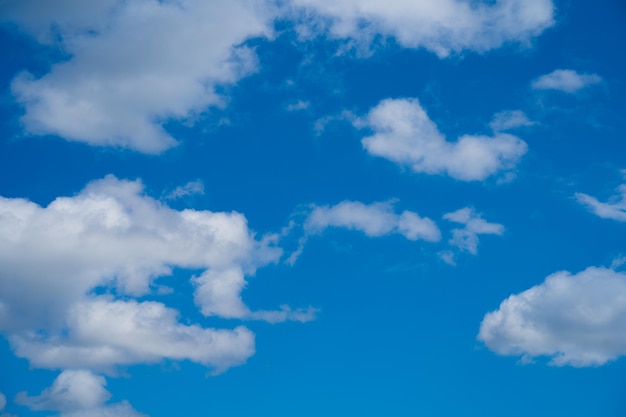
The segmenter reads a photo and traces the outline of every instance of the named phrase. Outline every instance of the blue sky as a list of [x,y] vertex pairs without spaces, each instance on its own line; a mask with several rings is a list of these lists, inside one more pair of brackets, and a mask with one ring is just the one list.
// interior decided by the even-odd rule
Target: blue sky
[[620,52],[626,8],[620,1],[501,0],[495,1],[321,0],[197,1],[116,0],[76,1],[11,0],[0,3],[0,83],[0,417],[215,416],[458,416],[624,416],[626,359],[626,148],[624,141],[626,102],[626,57]]

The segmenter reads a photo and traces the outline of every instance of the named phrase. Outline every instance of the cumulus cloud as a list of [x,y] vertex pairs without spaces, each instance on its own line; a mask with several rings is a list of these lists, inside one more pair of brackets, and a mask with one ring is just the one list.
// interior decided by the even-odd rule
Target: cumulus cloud
[[255,353],[253,332],[241,326],[232,330],[203,328],[196,325],[183,325],[178,322],[178,312],[158,302],[116,301],[103,296],[75,303],[68,311],[65,331],[42,336],[32,332],[22,332],[9,337],[17,356],[28,358],[34,366],[49,368],[85,368],[109,371],[115,366],[158,362],[163,359],[188,360],[214,368],[216,373],[243,363]]
[[550,73],[542,76],[541,76],[532,82],[532,88],[542,90],[557,90],[569,93],[574,93],[588,86],[598,83],[603,79],[595,74],[581,74],[569,69],[558,69]]
[[612,197],[608,202],[604,203],[593,197],[583,193],[576,193],[575,196],[579,203],[585,206],[589,210],[601,218],[610,219],[622,222],[626,222],[626,184],[622,184],[617,188],[618,194]]
[[536,123],[530,121],[525,113],[519,110],[514,110],[512,111],[506,111],[500,112],[495,114],[490,124],[490,126],[494,132],[500,132],[509,130],[514,129],[520,127],[530,126]]
[[439,229],[431,219],[419,216],[416,212],[404,211],[399,214],[395,213],[393,205],[388,202],[380,202],[369,204],[353,201],[344,201],[334,206],[315,206],[306,219],[304,226],[305,230],[308,234],[319,233],[330,227],[343,228],[360,231],[371,237],[377,237],[394,233],[400,234],[409,240],[414,240],[438,241],[441,237]]
[[626,354],[626,274],[602,267],[591,267],[577,274],[558,272],[547,277],[544,282],[518,294],[512,295],[502,302],[498,309],[485,315],[477,338],[497,354],[521,356],[527,360],[541,356],[551,357],[550,364],[560,366],[599,366]]
[[257,268],[279,259],[283,251],[275,246],[275,237],[269,234],[258,241],[242,214],[191,210],[175,210],[146,195],[140,181],[125,181],[109,176],[93,182],[74,197],[59,197],[45,207],[20,198],[0,198],[0,331],[7,334],[17,354],[29,358],[34,365],[55,368],[109,368],[115,365],[158,361],[164,358],[192,360],[219,370],[242,363],[254,353],[254,335],[245,328],[219,330],[179,324],[176,311],[160,303],[115,300],[93,295],[96,289],[112,290],[118,296],[135,297],[150,293],[155,278],[171,274],[173,267],[205,270],[199,278],[192,278],[196,292],[196,302],[204,314],[232,318],[265,320],[273,322],[289,320],[307,321],[314,318],[315,309],[291,309],[285,305],[274,311],[252,311],[242,302],[240,294],[246,284],[245,276],[255,273]]
[[45,389],[40,395],[31,397],[24,392],[18,393],[17,402],[34,410],[50,410],[60,412],[62,417],[104,417],[108,416],[125,417],[142,417],[143,415],[137,412],[125,401],[115,404],[105,405],[112,395],[105,389],[106,382],[103,377],[84,370],[67,370],[59,374],[50,387]]
[[125,181],[109,176],[104,179],[92,182],[75,197],[59,197],[45,208],[24,199],[0,199],[0,263],[3,273],[0,279],[0,330],[23,324],[49,322],[64,315],[66,306],[98,286],[112,286],[122,293],[134,295],[147,294],[154,278],[170,274],[172,267],[214,270],[238,268],[252,275],[257,267],[278,260],[282,251],[272,243],[271,236],[258,240],[248,228],[246,218],[239,213],[200,211],[188,209],[180,211],[172,209],[143,193],[143,185],[138,181]]
[[218,85],[231,84],[256,70],[256,56],[244,43],[250,38],[270,36],[273,11],[268,2],[253,2],[246,0],[220,0],[207,2],[199,0],[173,1],[142,0],[128,1],[101,0],[87,4],[76,0],[65,0],[52,5],[36,0],[12,0],[2,3],[6,16],[40,39],[60,39],[60,46],[70,57],[67,61],[54,64],[49,73],[38,79],[29,73],[23,73],[14,79],[11,90],[26,111],[22,121],[26,129],[33,134],[51,134],[93,145],[125,147],[148,153],[158,153],[178,143],[163,129],[163,122],[172,119],[189,119],[213,105],[220,105],[221,99],[215,90]]
[[[502,235],[504,232],[504,226],[500,224],[487,222],[471,208],[467,207],[446,214],[442,217],[451,222],[462,224],[463,228],[456,228],[452,230],[452,237],[448,243],[462,252],[467,252],[476,255],[478,249],[479,239],[478,235]],[[454,251],[443,251],[439,253],[441,258],[445,262],[454,265],[455,261]]]
[[495,2],[473,2],[462,0],[442,0],[435,2],[407,0],[367,0],[345,0],[341,1],[325,0],[292,0],[292,4],[297,7],[296,12],[309,20],[301,23],[301,33],[312,33],[327,32],[331,38],[350,39],[360,42],[367,42],[378,35],[393,38],[402,46],[410,48],[424,48],[444,57],[451,53],[465,50],[486,51],[508,42],[520,42],[525,43],[553,24],[554,6],[552,0],[503,0]]
[[432,174],[445,174],[463,181],[473,181],[482,180],[501,171],[512,169],[528,149],[525,142],[513,135],[496,132],[493,137],[472,135],[463,135],[455,142],[448,142],[422,107],[417,99],[386,99],[370,110],[366,116],[354,122],[355,127],[366,127],[372,130],[373,134],[362,139],[362,145],[370,154],[388,159],[396,163],[410,167],[414,172]]
[[3,411],[6,406],[6,399],[5,395],[1,392],[0,393],[0,411]]

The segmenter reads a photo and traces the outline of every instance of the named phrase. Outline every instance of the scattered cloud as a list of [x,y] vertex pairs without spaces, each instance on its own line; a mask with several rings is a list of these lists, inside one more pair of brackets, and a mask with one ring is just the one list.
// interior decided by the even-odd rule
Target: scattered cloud
[[[452,237],[448,243],[462,252],[467,252],[476,256],[479,242],[478,235],[502,235],[505,229],[503,225],[494,223],[490,223],[485,220],[471,208],[467,207],[446,214],[442,217],[451,222],[462,224],[464,228],[456,228],[452,230]],[[451,265],[456,265],[455,254],[453,251],[446,250],[439,253],[440,258],[445,262]]]
[[38,78],[26,72],[16,77],[12,84],[12,92],[26,110],[22,120],[27,131],[39,135],[56,135],[71,141],[85,142],[92,145],[125,147],[142,152],[156,154],[176,145],[177,141],[163,128],[164,121],[190,119],[210,106],[221,105],[223,100],[216,91],[216,86],[233,83],[256,70],[256,55],[243,43],[250,38],[272,36],[273,9],[268,2],[253,2],[238,0],[167,2],[154,0],[120,1],[98,1],[93,8],[75,0],[64,1],[54,7],[41,6],[37,0],[9,1],[7,16],[39,39],[51,38],[60,39],[60,47],[72,58],[54,65],[48,74]]
[[589,210],[601,218],[610,219],[622,222],[626,222],[626,184],[622,184],[617,188],[618,194],[612,197],[608,202],[604,203],[593,197],[583,193],[576,193],[575,196],[578,202],[583,205]]
[[550,364],[558,366],[568,365],[577,367],[590,366],[599,366],[626,354],[626,274],[599,267],[591,267],[577,274],[558,272],[547,277],[543,283],[520,293],[512,295],[502,302],[498,309],[485,315],[477,338],[491,350],[502,355],[522,356],[527,361],[540,356],[547,356],[551,358]]
[[204,186],[202,180],[194,180],[196,181],[191,181],[184,185],[176,187],[174,190],[165,196],[165,200],[176,200],[185,197],[195,195],[200,195],[204,194]]
[[0,393],[0,411],[3,411],[6,406],[6,399],[5,395],[1,392]]
[[374,133],[362,139],[362,145],[370,154],[382,157],[404,166],[409,166],[414,172],[432,174],[446,174],[461,181],[480,181],[499,172],[512,169],[528,149],[525,142],[513,135],[497,132],[493,137],[472,135],[463,135],[455,142],[448,142],[422,107],[417,99],[387,99],[382,101],[354,125],[360,128],[369,127]]
[[45,389],[39,396],[30,397],[24,392],[18,393],[17,402],[34,410],[48,410],[61,412],[61,417],[106,417],[110,416],[127,417],[146,417],[136,411],[125,401],[114,404],[105,404],[112,396],[105,388],[106,382],[103,377],[84,370],[67,370],[60,373],[50,387]]
[[525,113],[519,110],[515,110],[511,111],[506,111],[500,112],[495,114],[490,124],[491,129],[495,132],[500,132],[509,130],[521,127],[530,126],[535,124],[534,122],[530,121]]
[[581,74],[569,69],[558,69],[550,73],[542,76],[541,76],[532,82],[532,88],[542,90],[557,90],[569,93],[574,93],[588,86],[598,83],[603,79],[595,74]]
[[300,111],[305,110],[309,108],[311,103],[308,101],[303,100],[299,100],[294,102],[290,103],[286,106],[286,110],[289,111]]
[[[340,228],[359,231],[370,237],[379,237],[392,234],[399,234],[412,241],[423,240],[437,243],[441,238],[441,234],[435,222],[426,217],[422,217],[411,211],[396,213],[393,202],[378,202],[367,204],[360,202],[346,200],[333,206],[327,205],[323,206],[315,205],[310,206],[305,212],[306,216],[302,224],[302,235],[298,240],[298,247],[288,257],[285,262],[288,264],[293,265],[301,254],[308,239],[312,235],[319,235],[329,228]],[[300,225],[294,221],[283,231],[283,235],[288,235]]]
[[466,50],[483,52],[500,46],[505,43],[516,42],[526,43],[553,24],[554,6],[552,0],[507,0],[495,2],[470,2],[458,0],[445,0],[434,3],[405,0],[373,0],[365,2],[358,0],[346,0],[339,2],[328,0],[292,0],[296,12],[308,19],[301,22],[300,33],[311,35],[326,33],[332,38],[349,39],[362,43],[368,43],[378,35],[387,38],[394,38],[401,46],[409,48],[424,48],[435,53],[440,57],[446,57],[451,53]]
[[304,227],[307,234],[315,234],[320,233],[330,227],[343,228],[360,231],[371,237],[377,237],[394,233],[400,234],[409,240],[439,241],[441,237],[439,229],[431,219],[420,217],[416,212],[404,211],[399,214],[395,213],[393,205],[389,202],[380,202],[368,204],[352,201],[344,201],[334,206],[315,206],[306,219]]

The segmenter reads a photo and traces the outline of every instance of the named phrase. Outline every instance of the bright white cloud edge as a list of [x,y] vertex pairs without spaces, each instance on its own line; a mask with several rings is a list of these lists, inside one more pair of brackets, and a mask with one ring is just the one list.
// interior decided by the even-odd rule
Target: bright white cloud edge
[[584,206],[590,211],[601,218],[610,219],[622,222],[626,222],[626,184],[622,184],[617,188],[618,194],[612,197],[609,202],[602,202],[592,196],[582,193],[576,193],[575,196],[578,202]]
[[325,0],[291,0],[295,8],[294,13],[301,18],[299,29],[302,36],[310,36],[325,32],[333,38],[350,39],[362,44],[368,44],[378,35],[396,40],[401,46],[411,48],[424,48],[435,53],[440,57],[447,57],[450,53],[470,50],[481,52],[499,47],[508,42],[519,42],[526,44],[554,23],[554,3],[550,0],[504,0],[488,4],[484,2],[470,2],[459,0],[442,0],[435,2],[404,0],[345,0],[341,1]]
[[103,377],[86,370],[66,370],[59,374],[50,387],[46,388],[38,396],[30,396],[25,392],[20,392],[15,399],[17,403],[28,407],[34,410],[48,410],[60,412],[60,417],[146,417],[132,408],[126,401],[112,404],[105,404],[112,396],[105,388],[106,382]]
[[411,168],[415,172],[420,173],[446,175],[462,181],[479,181],[503,171],[509,171],[514,168],[519,160],[527,151],[527,144],[517,137],[506,133],[496,132],[493,137],[478,135],[463,135],[455,142],[448,142],[416,98],[404,98],[402,99],[385,99],[371,109],[365,117],[354,119],[353,124],[359,128],[368,128],[374,133],[362,139],[362,144],[368,153]]
[[498,309],[485,315],[477,338],[491,350],[501,355],[521,356],[526,362],[541,356],[550,357],[550,365],[582,367],[603,365],[626,354],[626,274],[608,268],[592,267],[576,274],[563,271],[548,276],[543,283],[517,294],[512,295],[502,302]]

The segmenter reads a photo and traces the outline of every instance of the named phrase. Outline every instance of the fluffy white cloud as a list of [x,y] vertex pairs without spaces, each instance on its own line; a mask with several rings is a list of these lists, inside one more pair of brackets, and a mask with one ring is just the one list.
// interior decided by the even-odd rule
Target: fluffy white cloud
[[105,389],[106,383],[104,378],[84,370],[65,370],[56,378],[51,387],[47,388],[38,396],[30,397],[25,392],[19,393],[16,401],[34,410],[51,410],[61,412],[61,417],[104,417],[108,416],[123,417],[140,417],[144,415],[137,413],[126,401],[120,403],[107,405],[104,404],[112,395]]
[[126,147],[148,153],[159,153],[177,143],[161,126],[169,119],[188,119],[212,105],[219,105],[221,100],[215,90],[216,85],[233,83],[256,69],[256,58],[253,52],[241,44],[253,37],[266,37],[270,35],[273,10],[268,1],[255,2],[247,0],[198,0],[170,1],[146,0],[120,1],[104,0],[87,3],[71,0],[51,4],[40,0],[11,0],[3,3],[7,16],[41,39],[52,30],[71,59],[54,65],[49,73],[38,79],[27,73],[20,74],[12,83],[12,92],[27,110],[22,120],[27,130],[34,134],[54,134],[69,140],[98,145]]
[[490,124],[490,126],[494,132],[499,132],[521,127],[534,125],[534,122],[530,121],[524,112],[517,110],[512,111],[506,111],[500,112],[495,114]]
[[413,48],[423,47],[443,57],[451,53],[466,50],[484,51],[498,47],[507,42],[526,42],[553,24],[554,6],[552,0],[502,0],[494,2],[455,0],[440,0],[436,2],[425,0],[292,0],[292,4],[303,9],[295,10],[310,20],[302,26],[301,31],[327,31],[332,38],[348,38],[358,41],[368,41],[377,35],[394,38],[401,46]]
[[6,406],[6,399],[5,395],[1,392],[0,393],[0,411],[3,411]]
[[540,356],[552,357],[550,364],[560,366],[567,365],[580,367],[601,365],[626,354],[626,274],[605,268],[591,267],[579,273],[559,272],[547,277],[543,283],[504,300],[498,309],[486,315],[482,321],[478,337],[488,348],[501,355],[521,355],[527,360]]
[[532,88],[543,90],[559,90],[568,93],[573,93],[590,85],[595,84],[601,81],[601,77],[595,74],[580,74],[575,71],[571,70],[558,69],[548,74],[541,76],[532,82]]
[[500,224],[492,223],[487,222],[471,208],[466,207],[450,213],[445,214],[443,218],[449,221],[462,224],[464,228],[457,228],[452,230],[452,237],[449,243],[460,250],[476,255],[479,241],[478,235],[485,234],[502,235],[504,232],[504,226]]
[[229,213],[189,210],[174,210],[143,193],[143,185],[139,182],[122,181],[108,175],[105,179],[92,182],[76,196],[58,198],[45,207],[20,199],[0,199],[0,263],[2,271],[0,282],[0,329],[9,329],[35,323],[54,324],[55,319],[64,319],[67,306],[98,286],[114,286],[121,294],[142,295],[149,291],[153,278],[170,274],[173,267],[215,270],[238,268],[252,275],[257,266],[278,260],[282,251],[272,245],[270,237],[258,242],[248,228],[245,216],[234,212]]
[[196,288],[196,301],[204,314],[232,318],[265,320],[273,322],[289,320],[307,321],[314,318],[315,309],[292,310],[286,305],[275,311],[252,311],[242,302],[240,294],[246,283],[245,275],[254,273],[258,267],[278,260],[283,251],[274,245],[274,235],[257,240],[241,214],[190,210],[175,210],[144,194],[140,181],[125,181],[109,176],[91,183],[75,197],[59,197],[44,208],[28,200],[0,198],[0,332],[6,333],[18,355],[29,358],[34,365],[55,368],[86,367],[105,370],[115,365],[158,361],[164,358],[192,360],[220,370],[243,362],[254,353],[254,335],[242,326],[231,330],[216,330],[178,323],[177,312],[160,303],[127,301],[117,301],[92,295],[97,288],[114,289],[117,295],[138,296],[150,293],[155,278],[170,274],[173,267],[205,269],[199,278],[192,278]]
[[116,365],[158,362],[165,358],[173,360],[188,360],[212,367],[218,372],[243,363],[254,354],[254,334],[244,327],[238,327],[233,330],[203,328],[196,325],[183,325],[178,322],[178,312],[158,302],[115,301],[105,297],[99,297],[75,303],[69,310],[67,317],[67,327],[60,333],[43,336],[30,332],[17,333],[9,338],[17,356],[28,358],[34,366],[49,368],[85,368],[109,371]]
[[501,171],[511,169],[527,151],[527,144],[515,136],[503,133],[496,133],[494,137],[470,135],[463,135],[455,142],[448,142],[422,107],[417,99],[386,99],[370,110],[366,116],[352,123],[357,127],[369,127],[374,133],[362,139],[362,145],[370,154],[382,157],[402,165],[408,166],[415,172],[431,174],[446,174],[454,178],[465,181],[482,180]]
[[581,203],[596,215],[602,218],[616,220],[622,222],[626,222],[626,184],[623,184],[618,187],[618,195],[611,198],[609,202],[604,203],[589,195],[582,193],[576,193],[575,196],[579,203]]
[[388,202],[380,202],[368,204],[352,201],[344,201],[334,206],[315,206],[307,218],[304,225],[307,234],[320,233],[330,227],[337,227],[361,231],[369,236],[376,237],[396,233],[400,234],[410,240],[417,240],[438,241],[441,237],[439,229],[431,219],[421,217],[416,213],[409,211],[404,211],[399,214],[395,213],[393,205]]

